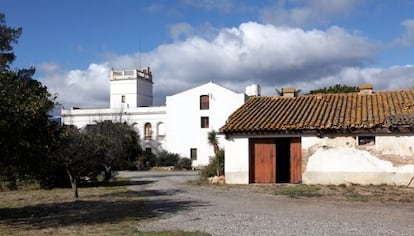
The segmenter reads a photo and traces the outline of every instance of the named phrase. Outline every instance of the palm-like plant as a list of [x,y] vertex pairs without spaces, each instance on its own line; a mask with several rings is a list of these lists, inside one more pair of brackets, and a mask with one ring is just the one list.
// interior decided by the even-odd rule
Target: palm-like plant
[[214,154],[217,154],[219,150],[218,140],[217,133],[215,130],[211,130],[208,134],[208,141],[209,145],[213,146],[214,150]]
[[213,145],[214,150],[216,167],[216,175],[219,176],[220,176],[221,168],[222,170],[220,163],[220,154],[219,156],[220,151],[219,144],[218,140],[217,133],[215,130],[211,130],[208,134],[208,142],[212,147]]

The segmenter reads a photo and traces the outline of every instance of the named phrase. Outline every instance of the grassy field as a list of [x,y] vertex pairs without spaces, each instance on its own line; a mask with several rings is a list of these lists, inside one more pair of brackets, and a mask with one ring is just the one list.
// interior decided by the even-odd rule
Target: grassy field
[[375,186],[373,185],[351,185],[347,186],[343,185],[301,185],[280,184],[276,185],[250,185],[246,187],[252,191],[268,193],[275,195],[279,195],[288,196],[292,198],[315,197],[326,200],[364,202],[375,202],[410,203],[414,202],[414,188],[396,186],[380,185]]
[[127,189],[129,181],[121,180],[105,186],[92,186],[82,187],[79,189],[80,199],[73,199],[71,189],[64,189],[42,190],[30,189],[4,192],[0,192],[0,229],[1,235],[207,235],[202,233],[182,232],[139,232],[138,224],[143,221],[157,216],[144,210],[142,206],[143,198],[136,193]]
[[367,202],[401,203],[414,203],[414,188],[410,187],[385,185],[316,185],[294,184],[261,184],[239,185],[225,185],[215,184],[211,185],[204,181],[199,180],[191,182],[194,185],[207,186],[215,188],[240,188],[255,192],[270,194],[278,196],[286,196],[292,198],[317,198],[329,201],[331,200],[336,201]]
[[[137,193],[126,189],[131,183],[127,180],[121,180],[104,185],[94,185],[84,186],[79,189],[80,199],[73,198],[71,189],[40,190],[34,187],[26,188],[16,191],[0,192],[0,235],[148,235],[152,236],[167,235],[209,235],[204,233],[179,231],[169,232],[140,232],[139,224],[158,216],[143,207],[144,198]],[[343,201],[409,203],[414,202],[414,188],[409,188],[383,185],[379,186],[341,185],[337,186],[276,184],[278,185],[245,185],[241,186],[225,185],[207,185],[213,188],[244,188],[254,192],[259,192],[276,195],[281,195],[296,198],[305,198],[314,197],[327,200]],[[131,184],[145,184],[143,183],[135,182]],[[202,184],[198,182],[192,184]]]

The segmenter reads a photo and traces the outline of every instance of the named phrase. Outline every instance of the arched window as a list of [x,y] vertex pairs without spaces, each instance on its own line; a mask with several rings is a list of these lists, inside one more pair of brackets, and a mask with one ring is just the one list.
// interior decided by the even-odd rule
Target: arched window
[[200,110],[209,110],[209,95],[201,95],[200,98]]
[[146,123],[144,127],[144,136],[145,140],[149,140],[152,139],[152,125],[150,123]]
[[165,136],[165,126],[163,122],[161,122],[157,124],[157,135],[160,136]]

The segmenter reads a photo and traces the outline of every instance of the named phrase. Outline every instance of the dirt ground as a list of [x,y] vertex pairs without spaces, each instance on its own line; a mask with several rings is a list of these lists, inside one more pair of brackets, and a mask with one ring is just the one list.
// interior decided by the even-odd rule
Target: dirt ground
[[80,189],[80,199],[73,199],[71,189],[38,190],[33,189],[5,192],[0,192],[0,235],[141,235],[146,232],[163,231],[167,233],[153,235],[166,235],[170,232],[203,232],[214,235],[412,235],[414,228],[414,188],[409,188],[390,186],[313,186],[284,184],[236,186],[232,185],[209,185],[199,181],[198,172],[163,172],[120,172],[120,180],[105,186],[85,186]]
[[276,195],[287,196],[293,198],[318,198],[322,200],[333,201],[372,202],[395,203],[414,203],[414,188],[408,187],[380,185],[376,186],[372,185],[365,186],[359,185],[351,185],[347,186],[343,185],[302,185],[280,184],[275,185],[259,185],[237,186],[219,186],[217,187],[244,188],[254,192],[264,193]]
[[158,173],[128,173],[132,181],[149,181],[146,185],[128,187],[145,197],[144,208],[158,215],[158,218],[141,222],[138,226],[140,231],[171,230],[200,231],[215,235],[413,235],[414,225],[414,206],[413,189],[388,186],[317,186],[295,185],[251,185],[247,186],[213,185],[200,184],[197,180],[198,176],[187,173],[174,172]]

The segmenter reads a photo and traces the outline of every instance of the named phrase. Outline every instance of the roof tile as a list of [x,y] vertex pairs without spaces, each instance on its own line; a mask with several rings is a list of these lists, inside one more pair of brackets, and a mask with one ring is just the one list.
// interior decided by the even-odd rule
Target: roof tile
[[279,131],[300,130],[313,129],[311,130],[338,129],[383,128],[398,125],[414,126],[414,90],[407,91],[391,91],[377,92],[370,94],[351,93],[341,94],[322,94],[302,96],[294,98],[280,97],[252,97],[229,117],[226,123],[220,130],[224,133],[233,133]]

